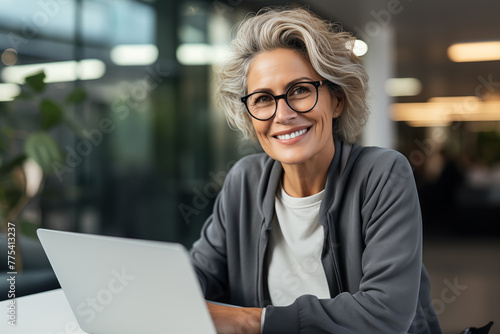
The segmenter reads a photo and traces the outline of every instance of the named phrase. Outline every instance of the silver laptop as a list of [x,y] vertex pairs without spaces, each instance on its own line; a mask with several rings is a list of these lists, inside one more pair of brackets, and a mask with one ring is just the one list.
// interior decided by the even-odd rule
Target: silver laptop
[[209,334],[216,334],[197,279],[186,249],[179,244],[112,237],[39,229],[37,233],[67,299],[82,330],[94,334],[180,333]]

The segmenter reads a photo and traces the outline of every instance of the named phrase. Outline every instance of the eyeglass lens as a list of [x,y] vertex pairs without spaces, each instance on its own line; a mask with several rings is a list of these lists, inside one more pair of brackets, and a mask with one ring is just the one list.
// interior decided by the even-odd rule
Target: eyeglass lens
[[[317,101],[317,87],[311,83],[297,83],[290,87],[287,92],[286,99],[287,104],[295,111],[300,112],[306,112],[312,109],[315,105]],[[249,96],[247,102],[247,106],[250,113],[255,117],[259,119],[267,119],[273,116],[277,108],[277,101],[272,94],[264,92],[259,92]]]

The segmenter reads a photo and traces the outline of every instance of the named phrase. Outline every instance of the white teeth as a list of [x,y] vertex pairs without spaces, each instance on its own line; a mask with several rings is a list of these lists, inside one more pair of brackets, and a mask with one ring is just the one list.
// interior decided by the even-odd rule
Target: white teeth
[[303,130],[296,131],[292,133],[283,135],[278,135],[277,138],[281,140],[285,140],[292,139],[296,137],[300,136],[308,131],[308,129],[301,129]]

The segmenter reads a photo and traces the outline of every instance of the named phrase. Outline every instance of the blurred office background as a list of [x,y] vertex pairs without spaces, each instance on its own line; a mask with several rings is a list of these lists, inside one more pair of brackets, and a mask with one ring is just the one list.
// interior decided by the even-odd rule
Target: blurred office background
[[[360,139],[361,144],[391,147],[404,153],[412,165],[419,191],[424,220],[424,260],[433,280],[433,300],[445,333],[458,333],[468,326],[482,326],[492,319],[497,322],[492,332],[500,334],[500,26],[498,19],[500,4],[497,0],[464,1],[441,0],[271,1],[247,0],[181,1],[159,0],[0,0],[0,155],[2,220],[19,211],[14,222],[23,229],[19,244],[26,274],[35,271],[39,281],[51,281],[51,275],[43,273],[48,264],[31,232],[38,227],[138,238],[181,242],[188,247],[196,240],[226,173],[234,162],[242,156],[261,151],[257,144],[240,142],[238,133],[228,128],[223,114],[214,106],[213,81],[218,62],[224,57],[234,24],[265,5],[307,6],[325,19],[337,22],[363,42],[355,46],[370,76],[372,117]],[[43,155],[51,144],[38,138],[27,145],[30,134],[39,133],[43,118],[51,118],[56,126],[42,126],[60,148],[62,162],[43,173],[31,159],[12,165],[12,161],[26,147]],[[44,68],[47,86],[32,99],[13,98],[30,90],[21,85],[25,76],[34,73]],[[54,107],[41,116],[39,105],[44,98],[58,103],[65,117],[60,123]],[[79,104],[65,103],[66,97],[76,90],[86,92]],[[36,291],[32,283],[25,291]]]

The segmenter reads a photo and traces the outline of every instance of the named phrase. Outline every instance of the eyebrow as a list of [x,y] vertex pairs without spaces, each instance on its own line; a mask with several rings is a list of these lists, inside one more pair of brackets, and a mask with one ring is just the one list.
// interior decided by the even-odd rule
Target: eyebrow
[[[286,87],[285,91],[291,86],[296,83],[303,81],[314,81],[314,80],[308,77],[301,77],[291,81],[284,86]],[[258,92],[267,92],[272,93],[273,91],[272,89],[268,88],[258,88],[247,94],[252,94]]]

